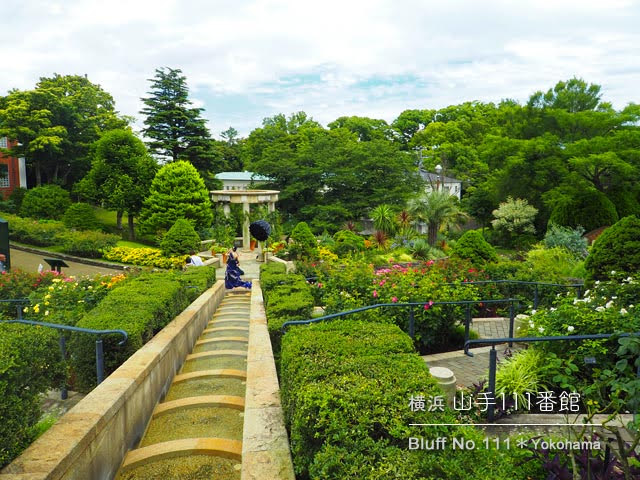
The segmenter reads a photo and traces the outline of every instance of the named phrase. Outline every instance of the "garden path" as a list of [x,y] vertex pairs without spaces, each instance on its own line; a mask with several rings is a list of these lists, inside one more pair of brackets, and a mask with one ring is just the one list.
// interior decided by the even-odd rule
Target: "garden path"
[[[12,269],[20,269],[27,272],[37,272],[39,266],[41,263],[46,270],[50,269],[49,265],[44,261],[44,257],[50,257],[46,253],[42,254],[37,254],[21,250],[12,247],[10,250]],[[99,266],[90,265],[66,260],[65,261],[70,267],[62,269],[62,272],[68,275],[77,277],[86,276],[92,276],[98,274],[107,274],[111,275],[115,274],[122,273],[122,270]]]
[[[453,371],[459,386],[471,387],[482,379],[488,378],[489,358],[490,347],[471,348],[474,357],[466,356],[462,350],[422,356],[429,367],[444,367]],[[504,338],[509,336],[509,319],[502,318],[483,319],[473,319],[472,329],[479,333],[480,338]],[[495,346],[498,352],[498,361],[506,355],[507,344]],[[516,344],[513,349],[518,349]]]
[[[239,266],[245,273],[242,278],[249,281],[259,279],[260,271],[259,272],[260,266],[263,262],[258,262],[257,255],[258,257],[258,250],[244,252],[239,249],[238,250],[240,258]],[[219,281],[225,278],[225,272],[226,266],[224,263],[222,266],[216,269],[216,277]]]

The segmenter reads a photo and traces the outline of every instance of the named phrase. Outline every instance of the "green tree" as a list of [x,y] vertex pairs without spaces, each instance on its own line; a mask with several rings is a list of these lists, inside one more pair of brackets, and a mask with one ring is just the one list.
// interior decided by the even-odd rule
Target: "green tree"
[[595,241],[585,262],[585,267],[591,280],[605,280],[616,276],[616,273],[623,275],[634,273],[640,269],[640,219],[635,216],[629,216],[622,219],[604,231]]
[[618,217],[615,206],[605,195],[594,188],[588,188],[581,190],[573,190],[571,195],[563,197],[556,205],[550,215],[549,223],[572,228],[582,227],[588,232],[597,228],[614,224],[618,219]]
[[458,224],[468,218],[467,214],[461,210],[457,198],[444,191],[431,191],[411,200],[408,205],[408,209],[410,213],[415,220],[425,222],[428,226],[428,240],[431,247],[436,244],[438,233],[442,226],[446,228]]
[[92,168],[84,179],[76,185],[75,190],[79,195],[97,202],[104,202],[106,207],[116,211],[117,217],[117,228],[121,229],[123,213],[127,211],[129,235],[131,239],[135,238],[134,219],[141,211],[144,200],[148,195],[150,186],[158,169],[156,162],[147,152],[145,145],[129,130],[120,129],[107,132],[95,144]]
[[15,157],[25,157],[28,168],[33,169],[37,186],[47,183],[59,183],[68,187],[78,179],[83,177],[90,168],[90,147],[104,132],[116,128],[123,128],[128,124],[128,119],[117,116],[114,99],[98,85],[91,83],[85,76],[55,74],[52,78],[42,77],[33,90],[25,91],[13,90],[0,101],[0,136],[6,136],[20,142],[8,152]]
[[460,237],[452,249],[455,256],[470,260],[475,266],[487,262],[494,262],[498,260],[497,254],[493,246],[488,243],[484,238],[481,232],[476,230],[469,230]]
[[163,166],[156,174],[151,184],[149,196],[145,200],[140,216],[141,231],[148,233],[156,233],[163,230],[168,230],[178,219],[183,218],[191,222],[197,231],[211,226],[213,214],[208,192],[202,179],[193,165],[185,161],[178,161]]
[[174,256],[187,254],[193,251],[199,251],[201,246],[200,242],[200,238],[191,223],[185,219],[179,218],[167,232],[161,240],[160,245],[163,255],[168,256]]
[[316,238],[313,234],[306,222],[299,222],[294,228],[291,234],[291,238],[293,241],[289,248],[290,253],[295,259],[310,258],[315,258],[317,255],[317,242]]
[[601,88],[598,84],[588,84],[583,80],[575,77],[567,81],[560,81],[554,87],[543,94],[540,90],[530,97],[529,105],[536,108],[546,108],[563,109],[571,113],[574,113],[587,110],[594,110],[599,106],[601,96],[600,92]]
[[153,154],[170,161],[185,160],[193,164],[198,170],[208,185],[214,182],[213,175],[219,162],[206,122],[201,116],[203,109],[194,107],[188,97],[189,92],[185,77],[180,69],[167,68],[156,69],[154,78],[149,80],[151,84],[150,96],[141,99],[146,106],[139,112],[146,116],[144,123],[146,127],[142,131],[145,137],[151,139],[146,143]]
[[514,199],[509,197],[506,202],[501,203],[497,209],[492,212],[495,219],[491,222],[494,229],[508,241],[509,245],[522,245],[529,237],[535,233],[534,221],[538,211],[536,208],[528,204],[527,200],[523,199]]
[[217,150],[221,160],[218,165],[219,171],[243,171],[244,169],[243,163],[241,156],[242,147],[244,140],[238,137],[237,129],[230,127],[220,134],[223,139],[224,140],[216,142]]

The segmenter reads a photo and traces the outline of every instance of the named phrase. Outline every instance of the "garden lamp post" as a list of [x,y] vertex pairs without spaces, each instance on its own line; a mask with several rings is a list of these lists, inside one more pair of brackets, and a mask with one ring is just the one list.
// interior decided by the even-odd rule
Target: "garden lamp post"
[[439,164],[435,166],[435,170],[438,177],[436,187],[437,185],[436,191],[441,190],[440,186],[442,181],[441,174],[442,170],[442,166]]

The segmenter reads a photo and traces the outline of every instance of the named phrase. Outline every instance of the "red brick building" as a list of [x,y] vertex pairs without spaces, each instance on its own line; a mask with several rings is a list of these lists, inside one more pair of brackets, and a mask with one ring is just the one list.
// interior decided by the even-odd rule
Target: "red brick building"
[[[25,159],[12,157],[0,151],[0,194],[5,200],[15,188],[20,187],[26,188],[27,184],[26,179],[26,174]],[[7,139],[7,137],[0,137],[0,148],[10,148],[16,145],[17,142]]]

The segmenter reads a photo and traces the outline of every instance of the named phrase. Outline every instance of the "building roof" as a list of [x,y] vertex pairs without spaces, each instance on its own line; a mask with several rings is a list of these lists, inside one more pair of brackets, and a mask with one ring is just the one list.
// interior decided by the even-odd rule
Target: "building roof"
[[445,183],[462,183],[462,181],[454,178],[440,175],[433,173],[427,172],[421,169],[420,174],[423,180],[430,182],[435,182],[442,181]]
[[221,172],[215,175],[215,178],[221,180],[226,180],[230,181],[234,180],[239,181],[271,181],[270,177],[266,177],[253,172],[245,171],[239,172]]

